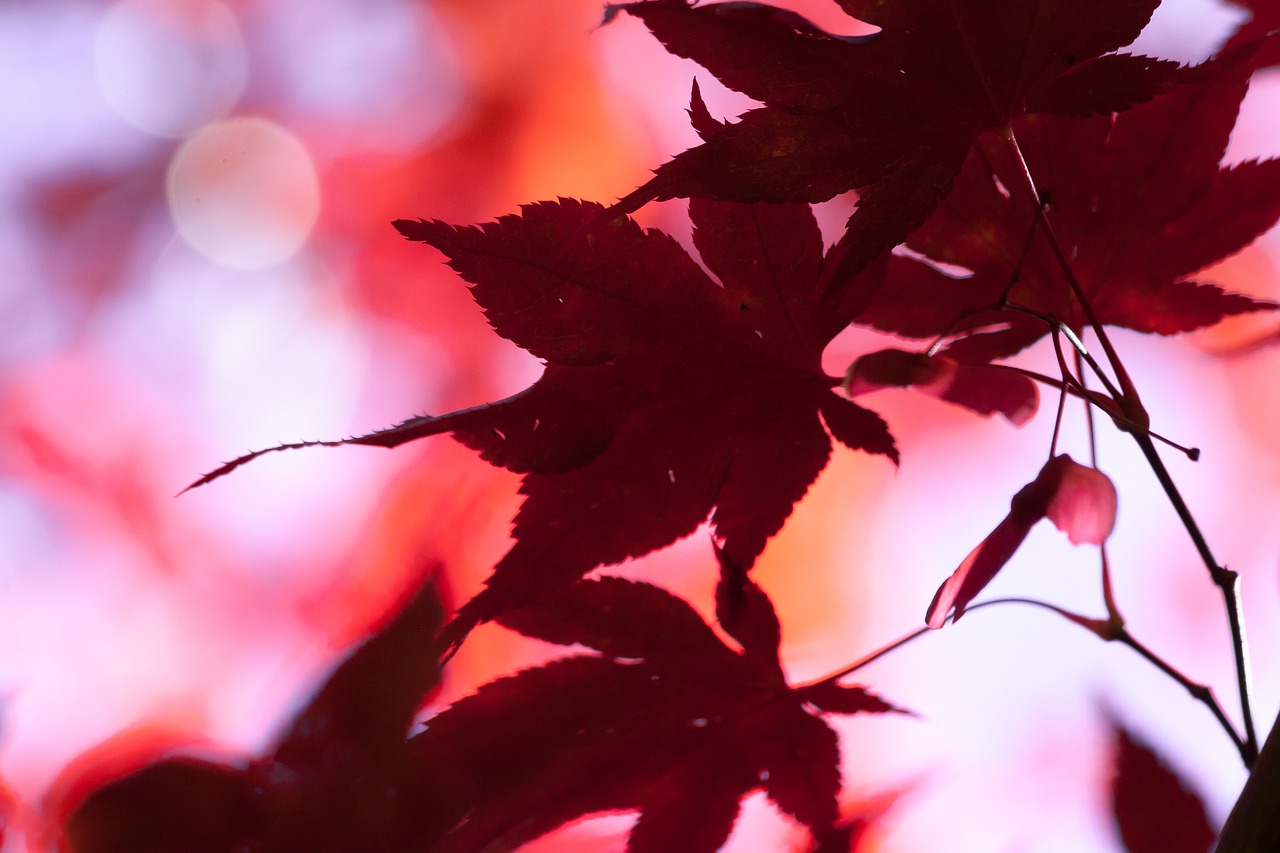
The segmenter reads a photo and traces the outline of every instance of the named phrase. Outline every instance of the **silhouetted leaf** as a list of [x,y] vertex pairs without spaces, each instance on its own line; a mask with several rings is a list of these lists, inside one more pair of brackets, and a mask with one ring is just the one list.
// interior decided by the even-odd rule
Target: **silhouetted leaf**
[[1112,784],[1112,807],[1119,833],[1128,853],[1206,853],[1214,843],[1216,833],[1209,824],[1203,802],[1165,763],[1153,750],[1118,723],[1112,722],[1115,750],[1115,774]]
[[382,630],[356,649],[293,720],[270,755],[244,766],[171,756],[97,788],[78,805],[64,824],[65,839],[74,853],[236,853],[245,849],[272,853],[348,853],[355,850],[375,850],[384,853],[402,849],[401,826],[419,821],[421,814],[403,815],[399,787],[408,730],[416,710],[439,679],[434,650],[442,611],[433,586],[428,581]]
[[[1031,174],[1050,201],[1047,216],[1099,321],[1148,333],[1171,334],[1208,326],[1229,315],[1274,308],[1273,304],[1233,294],[1189,276],[1246,246],[1280,217],[1280,160],[1250,161],[1223,168],[1219,164],[1256,60],[1256,43],[1199,68],[1174,90],[1120,114],[1083,119],[1044,115],[1021,118],[1012,127]],[[1017,154],[1003,141],[982,144],[970,154],[949,196],[908,242],[910,247],[928,259],[968,271],[962,275],[904,257],[895,257],[886,283],[860,321],[915,338],[983,330],[953,344],[947,352],[965,361],[985,361],[1011,354],[1049,332],[1046,323],[1021,311],[1001,309],[1001,299],[1061,321],[1079,333],[1088,322],[1036,220],[1038,201],[1028,190]]]
[[98,788],[84,800],[66,822],[65,835],[74,853],[229,853],[262,836],[266,820],[263,805],[243,769],[191,758],[171,758],[151,765],[135,773]]
[[[630,851],[714,851],[731,831],[741,797],[760,788],[784,811],[817,832],[834,824],[839,780],[837,735],[807,707],[824,696],[861,696],[860,702],[836,703],[841,713],[897,710],[857,688],[807,692],[788,687],[776,652],[776,617],[764,594],[748,580],[736,635],[745,651],[729,649],[686,603],[654,586],[607,577],[579,582],[559,596],[512,610],[506,621],[528,635],[562,644],[583,644],[608,656],[572,656],[489,683],[433,718],[410,743],[417,769],[406,792],[440,808],[422,837],[445,833],[437,849],[451,851],[508,850],[581,815],[607,810],[637,810],[641,813],[628,842]],[[684,654],[673,654],[673,644],[661,639],[669,626],[685,644]]]
[[[820,364],[823,347],[848,324],[859,307],[842,297],[812,298],[824,259],[820,234],[808,207],[695,202],[690,208],[696,246],[717,284],[669,237],[620,218],[582,238],[586,225],[602,216],[601,205],[563,200],[539,203],[476,229],[426,221],[396,223],[406,236],[438,248],[466,281],[495,331],[549,363],[532,387],[506,400],[438,417],[418,417],[388,429],[344,441],[296,443],[394,446],[446,431],[493,463],[524,474],[521,491],[525,498],[513,525],[514,547],[496,566],[485,590],[465,606],[445,633],[445,642],[457,643],[474,624],[572,582],[594,568],[642,555],[690,533],[709,517],[726,554],[747,570],[829,460],[832,436],[848,446],[898,459],[892,438],[880,417],[842,397]],[[242,457],[199,480],[203,484],[262,453]]]
[[1036,3],[1014,0],[936,6],[927,3],[842,0],[841,7],[853,17],[882,28],[874,37],[848,38],[831,35],[797,16],[755,3],[688,4],[683,0],[655,0],[614,6],[642,20],[670,52],[697,61],[728,86],[764,103],[695,148],[680,154],[657,170],[654,178],[623,200],[618,209],[630,212],[650,200],[680,197],[759,202],[819,202],[857,187],[860,208],[849,221],[842,270],[857,271],[917,227],[947,192],[971,145],[983,133],[1001,130],[1020,115],[1043,112],[1076,115],[1111,113],[1152,97],[1175,76],[1175,64],[1132,55],[1105,55],[1133,41],[1146,23],[1159,0],[1048,0]]

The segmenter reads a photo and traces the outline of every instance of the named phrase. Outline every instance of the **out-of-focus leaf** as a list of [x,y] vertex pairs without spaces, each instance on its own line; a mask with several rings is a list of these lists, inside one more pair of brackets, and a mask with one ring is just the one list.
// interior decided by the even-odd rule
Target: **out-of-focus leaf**
[[133,774],[98,788],[81,803],[66,823],[65,836],[73,853],[229,853],[262,836],[266,820],[263,805],[243,769],[189,758],[172,758],[153,764]]
[[[410,741],[414,765],[404,795],[435,807],[420,840],[437,839],[438,849],[451,851],[508,850],[587,813],[609,810],[637,810],[641,813],[629,839],[631,851],[715,851],[730,833],[743,795],[760,788],[784,811],[817,833],[834,824],[840,780],[836,734],[807,706],[817,706],[808,693],[788,686],[769,638],[776,636],[776,617],[764,594],[748,580],[737,631],[743,652],[728,648],[685,602],[651,585],[608,577],[577,582],[562,595],[512,610],[508,622],[533,637],[605,650],[606,657],[574,656],[497,680],[428,721],[426,730]],[[888,712],[896,709],[859,689],[860,701],[843,703],[840,712]],[[672,655],[670,644],[635,639],[639,625],[648,637],[661,637],[669,625],[688,642],[684,655]]]
[[333,673],[285,732],[272,753],[254,771],[268,791],[270,845],[273,850],[330,850],[385,849],[394,844],[402,817],[397,789],[408,732],[418,708],[439,680],[435,639],[442,620],[442,608],[432,583],[427,581],[379,632],[356,649]]
[[1119,723],[1112,723],[1115,754],[1115,772],[1111,789],[1113,813],[1120,836],[1128,853],[1206,853],[1213,845],[1216,835],[1208,820],[1203,802],[1151,747],[1140,740]]
[[400,851],[402,826],[419,816],[403,814],[398,792],[409,726],[426,693],[438,682],[435,638],[443,613],[432,584],[428,581],[383,629],[355,650],[294,719],[270,754],[245,766],[172,756],[96,788],[75,807],[62,828],[65,842],[73,853],[230,853],[246,849],[283,853],[343,853],[356,850]]

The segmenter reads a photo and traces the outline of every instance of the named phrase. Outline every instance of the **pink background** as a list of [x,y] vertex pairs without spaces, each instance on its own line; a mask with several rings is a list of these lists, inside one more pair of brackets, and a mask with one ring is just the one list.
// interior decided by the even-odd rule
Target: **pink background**
[[[465,290],[432,250],[401,240],[389,220],[419,215],[472,224],[557,195],[609,202],[636,187],[662,160],[695,142],[683,109],[696,74],[714,114],[734,116],[749,104],[688,62],[670,57],[626,15],[599,31],[599,0],[188,0],[11,1],[0,11],[0,505],[0,778],[15,798],[5,852],[45,849],[71,791],[181,745],[228,756],[259,751],[332,663],[413,581],[424,560],[445,560],[455,604],[473,593],[503,550],[518,481],[443,438],[388,453],[365,448],[317,449],[265,458],[208,487],[174,498],[190,480],[231,456],[280,441],[338,437],[502,397],[539,375],[535,361],[489,332]],[[843,719],[847,812],[873,807],[884,792],[908,791],[881,821],[872,850],[1116,851],[1108,810],[1108,708],[1164,751],[1222,820],[1245,776],[1229,743],[1207,712],[1139,658],[1039,611],[1005,607],[973,615],[867,669],[867,684],[923,717]],[[904,392],[867,399],[888,418],[903,451],[903,468],[841,450],[755,571],[784,617],[784,656],[794,681],[818,677],[919,626],[933,590],[1005,513],[1009,497],[1041,467],[1052,427],[1052,404],[1021,431]],[[1220,560],[1242,573],[1257,676],[1257,717],[1265,731],[1279,706],[1280,358],[1273,347],[1226,359],[1215,354],[1262,335],[1275,321],[1252,319],[1181,340],[1116,337],[1160,432],[1205,450],[1201,463],[1167,457]],[[1237,707],[1221,602],[1133,443],[1103,428],[1102,465],[1120,488],[1120,519],[1110,547],[1119,601],[1134,634]],[[1042,598],[1100,616],[1097,556],[1042,524],[989,592]],[[1140,48],[1189,62],[1205,58],[1243,14],[1208,1],[1168,0]],[[489,626],[478,631],[448,669],[442,703],[547,650]],[[616,571],[659,580],[709,613],[714,570],[704,535]],[[1280,74],[1258,78],[1229,153],[1234,160],[1277,153]],[[757,794],[729,844],[734,851],[782,849],[801,837]],[[1235,289],[1276,297],[1273,234],[1210,277]],[[536,850],[621,850],[629,816],[590,820],[535,843]],[[850,331],[830,347],[827,369],[839,374],[874,338]],[[832,2],[786,4],[832,30],[855,30]],[[681,204],[645,208],[640,221],[687,236]],[[1087,459],[1079,410],[1069,411],[1064,449]],[[820,210],[831,237],[852,204],[839,198]],[[1050,354],[1036,349],[1025,362],[1048,367]]]

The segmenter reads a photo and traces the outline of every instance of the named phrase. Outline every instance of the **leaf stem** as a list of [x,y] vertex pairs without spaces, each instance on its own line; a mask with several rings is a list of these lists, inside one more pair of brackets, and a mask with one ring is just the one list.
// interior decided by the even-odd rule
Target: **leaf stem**
[[[1123,393],[1109,378],[1077,335],[1070,328],[1055,317],[1012,302],[1006,302],[1004,308],[1021,313],[1039,320],[1045,324],[1055,336],[1060,333],[1068,339],[1074,350],[1100,379],[1106,389],[1117,401],[1118,406],[1123,399]],[[1071,371],[1065,367],[1060,344],[1055,338],[1055,351],[1064,377],[1072,377]],[[1147,427],[1135,425],[1135,428],[1145,429]],[[1078,382],[1071,383],[1078,386]]]
[[[844,677],[857,671],[922,636],[935,630],[926,626],[904,635],[837,671],[799,685],[794,685],[794,689],[801,689],[827,683],[833,683]],[[984,604],[978,604],[967,609],[974,610],[981,608]]]
[[1058,334],[1059,326],[1054,326],[1051,331],[1051,337],[1056,356],[1059,363],[1062,377],[1062,385],[1059,395],[1049,454],[1049,458],[1053,459],[1057,453],[1057,447],[1064,415],[1066,401],[1068,394],[1067,389],[1069,385],[1077,384],[1083,391],[1083,386],[1067,369]]
[[[1105,608],[1107,612],[1108,619],[1114,631],[1118,633],[1124,630],[1125,620],[1120,611],[1114,595],[1108,554],[1105,541],[1099,544],[1101,585]],[[1086,395],[1084,409],[1089,446],[1091,467],[1099,470],[1099,459],[1096,424],[1090,399]],[[1087,375],[1084,370],[1084,363],[1078,351],[1075,358],[1075,366],[1081,392],[1086,392]]]
[[[1097,406],[1097,402],[1086,393],[1082,392],[1075,382],[1066,382],[1032,370],[1011,364],[991,363],[984,366],[989,368],[1017,373],[1035,381],[1058,390],[1065,389],[1070,394],[1085,401],[1090,407]],[[1152,430],[1146,430],[1152,438],[1187,456],[1192,461],[1198,461],[1200,454],[1200,448],[1186,447],[1167,437]],[[1139,426],[1127,420],[1120,414],[1108,412],[1109,416],[1116,421],[1126,430],[1142,430]]]

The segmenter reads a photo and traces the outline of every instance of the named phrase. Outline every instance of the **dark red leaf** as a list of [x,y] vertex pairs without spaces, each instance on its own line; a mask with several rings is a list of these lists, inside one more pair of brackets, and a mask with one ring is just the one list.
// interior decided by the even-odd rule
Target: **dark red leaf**
[[1159,93],[1175,75],[1174,64],[1125,55],[1102,56],[1135,39],[1159,0],[1054,0],[1031,4],[1021,0],[947,5],[846,0],[841,5],[852,16],[882,28],[874,37],[837,37],[793,16],[752,2],[691,5],[681,0],[655,0],[614,6],[642,20],[670,52],[702,64],[726,85],[766,104],[658,169],[654,178],[620,203],[619,210],[633,210],[650,200],[683,197],[759,202],[818,202],[860,187],[859,210],[849,222],[843,271],[859,270],[918,226],[947,191],[974,140],[985,131],[998,131],[1025,113],[1099,114],[1123,109]]
[[[587,225],[603,215],[601,205],[565,200],[536,204],[477,229],[424,221],[396,223],[405,236],[437,247],[466,281],[496,331],[549,363],[544,374],[529,390],[503,401],[438,417],[417,417],[389,429],[329,444],[395,445],[448,431],[491,463],[523,473],[523,503],[514,521],[515,546],[497,565],[485,591],[466,605],[446,634],[446,642],[457,643],[474,624],[571,582],[593,569],[653,551],[691,532],[709,516],[727,555],[748,569],[828,461],[832,443],[823,423],[848,446],[897,457],[884,421],[840,397],[821,367],[822,348],[862,307],[846,298],[812,299],[823,260],[821,237],[809,208],[797,205],[748,207],[710,201],[690,205],[697,246],[722,283],[714,282],[673,239],[621,217],[587,234]],[[260,454],[250,454],[199,480],[205,483]]]
[[701,95],[699,84],[695,78],[692,85],[689,113],[691,124],[700,137],[705,138],[718,132],[724,128],[725,124],[711,115]]
[[833,395],[822,400],[819,406],[823,422],[832,436],[851,449],[886,455],[897,465],[900,460],[898,452],[891,438],[887,442],[878,436],[878,425],[884,423],[877,414],[839,396]]
[[658,660],[677,659],[698,651],[700,658],[710,658],[725,650],[693,608],[658,587],[614,577],[603,577],[588,583],[576,583],[556,593],[554,605],[542,604],[510,609],[503,617],[504,626],[528,636],[560,645],[584,645],[613,658]]
[[627,853],[666,853],[673,850],[705,851],[709,853],[720,849],[736,821],[743,792],[758,784],[758,776],[739,752],[728,745],[715,744],[696,753],[672,757],[670,766],[641,802],[640,815],[628,838]]
[[96,789],[77,806],[65,823],[65,839],[75,853],[228,853],[249,848],[284,853],[401,849],[401,826],[418,822],[422,814],[404,815],[397,795],[408,728],[424,696],[438,681],[434,639],[443,613],[431,583],[426,583],[386,626],[351,654],[289,726],[272,753],[245,768],[184,757],[167,758]]
[[[1163,335],[1209,326],[1228,315],[1271,309],[1275,306],[1190,279],[1194,273],[1244,247],[1280,218],[1280,159],[1221,168],[1219,164],[1256,59],[1257,44],[1195,69],[1176,89],[1121,114],[1077,120],[1044,114],[1022,118],[1012,128],[1038,189],[1049,196],[1048,218],[1100,322]],[[950,194],[908,242],[911,248],[931,261],[951,266],[946,271],[916,259],[895,256],[885,285],[859,320],[889,331],[922,338],[979,329],[985,332],[954,343],[947,352],[964,361],[984,361],[1015,352],[1047,333],[1045,322],[999,307],[1001,299],[1055,318],[1079,332],[1088,321],[1036,221],[1037,200],[1028,190],[1017,153],[1003,140],[985,142],[971,153]],[[1030,252],[1018,267],[1030,236]]]
[[385,626],[348,656],[298,715],[276,745],[272,758],[296,771],[332,760],[334,750],[348,751],[374,762],[402,745],[416,713],[429,691],[439,682],[439,670],[433,642],[442,622],[442,608],[433,584],[428,580]]
[[[1273,31],[1280,30],[1280,6],[1270,0],[1228,0],[1232,5],[1248,10],[1249,17],[1223,47],[1223,52],[1262,37]],[[1259,57],[1258,68],[1280,65],[1280,40],[1271,39],[1265,44]]]
[[842,714],[869,713],[911,713],[901,708],[892,705],[861,687],[842,685],[834,682],[824,681],[802,688],[796,688],[796,692],[807,702],[826,712]]
[[781,637],[781,627],[771,603],[763,591],[747,578],[746,571],[712,543],[721,570],[715,596],[717,620],[721,627],[742,646],[743,653],[760,661],[777,661]]
[[837,817],[836,795],[840,789],[839,744],[837,735],[824,721],[810,714],[798,705],[781,705],[773,711],[770,729],[779,735],[758,745],[764,767],[758,777],[770,799],[783,811],[818,832],[831,825]]
[[265,820],[263,805],[243,770],[192,758],[170,758],[98,788],[77,807],[66,823],[65,836],[74,853],[169,853],[180,850],[189,853],[229,853],[261,836]]
[[[699,619],[698,638],[690,637],[692,609],[683,601],[651,585],[604,578],[580,581],[561,595],[511,610],[512,622],[532,635],[628,652],[622,658],[572,657],[495,681],[428,721],[426,730],[411,740],[412,767],[405,796],[434,804],[430,827],[421,836],[441,850],[511,849],[572,819],[597,811],[627,809],[641,812],[630,839],[631,850],[716,851],[731,831],[741,797],[760,788],[782,809],[818,833],[834,823],[840,778],[836,735],[812,712],[808,694],[788,688],[774,648],[770,655],[753,637],[768,637],[768,629],[743,635],[744,652],[731,650]],[[655,639],[670,627],[688,643],[682,656],[660,641],[651,655],[632,639],[635,626],[643,624]],[[747,580],[745,617],[764,626],[777,623],[767,599]],[[582,614],[583,605],[594,605],[607,613]],[[889,706],[870,702],[861,710],[878,711]]]
[[442,620],[442,608],[432,583],[428,580],[386,626],[356,649],[334,672],[284,733],[273,753],[253,769],[260,784],[269,791],[270,823],[269,846],[273,851],[389,850],[396,844],[399,804],[396,791],[407,733],[425,696],[439,681],[435,638]]
[[1128,853],[1207,853],[1218,835],[1209,824],[1203,801],[1169,768],[1157,753],[1118,723],[1112,722],[1115,750],[1115,775],[1112,782],[1112,798],[1113,814],[1122,840]]

